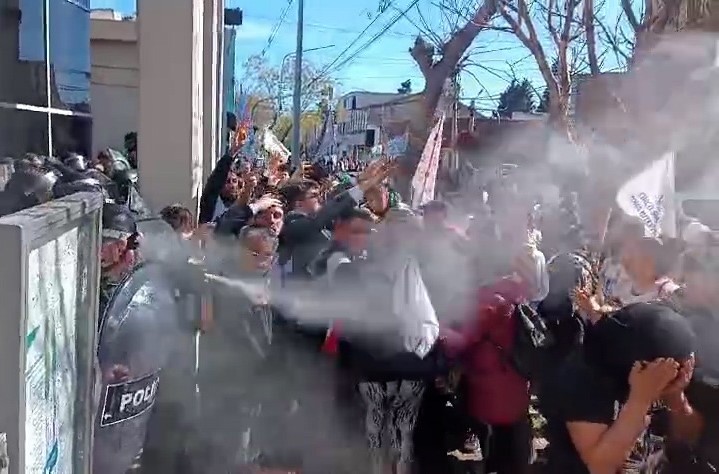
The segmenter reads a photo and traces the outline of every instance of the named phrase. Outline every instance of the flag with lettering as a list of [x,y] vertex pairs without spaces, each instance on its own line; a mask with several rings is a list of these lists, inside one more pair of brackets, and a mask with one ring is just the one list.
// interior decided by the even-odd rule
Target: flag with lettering
[[669,152],[659,159],[653,162],[643,170],[623,184],[617,193],[616,200],[617,204],[626,214],[640,219],[644,223],[646,237],[657,237],[661,236],[676,237],[675,192],[675,156],[673,152]]
[[434,199],[436,179],[440,158],[440,154],[442,145],[443,129],[445,118],[443,114],[430,132],[411,184],[412,190],[412,207],[416,209]]

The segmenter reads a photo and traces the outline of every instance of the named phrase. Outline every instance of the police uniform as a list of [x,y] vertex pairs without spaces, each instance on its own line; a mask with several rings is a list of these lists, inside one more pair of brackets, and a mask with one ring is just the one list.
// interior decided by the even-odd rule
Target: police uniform
[[[177,324],[177,309],[172,288],[159,265],[145,264],[136,267],[118,281],[102,280],[97,360],[98,370],[97,404],[93,456],[93,472],[97,474],[125,474],[143,448],[149,418],[159,390],[161,370],[168,360]],[[134,219],[126,207],[107,203],[103,211],[103,239],[127,239],[137,232]]]

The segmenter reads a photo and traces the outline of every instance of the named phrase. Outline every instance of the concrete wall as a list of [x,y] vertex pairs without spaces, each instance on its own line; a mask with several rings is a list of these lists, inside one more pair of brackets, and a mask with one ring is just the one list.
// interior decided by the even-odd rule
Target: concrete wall
[[3,263],[3,283],[0,287],[0,376],[0,430],[6,431],[10,473],[43,472],[48,460],[56,459],[53,471],[90,474],[94,414],[93,365],[95,352],[98,304],[100,229],[103,199],[100,194],[83,193],[71,196],[0,218],[0,259]]
[[92,64],[91,90],[93,109],[93,154],[108,147],[120,150],[124,149],[124,135],[131,131],[138,131],[139,63],[136,25],[136,21],[118,21],[93,18],[91,22],[91,54]]
[[195,211],[203,183],[220,155],[222,113],[222,62],[224,22],[224,0],[175,0],[171,2],[138,1],[138,19],[118,20],[116,16],[98,13],[92,21],[92,83],[94,126],[94,153],[106,147],[122,149],[124,134],[130,131],[138,131],[138,158],[142,193],[155,211],[169,204],[180,203]]
[[204,132],[202,154],[202,183],[208,177],[218,157],[219,142],[217,138],[218,132],[221,126],[220,114],[222,101],[222,64],[224,17],[224,4],[215,0],[203,0],[203,41],[202,45],[203,51],[203,77],[202,81],[203,93],[203,108]]
[[179,203],[196,211],[202,183],[204,126],[203,59],[203,30],[204,0],[175,0],[171,2],[138,1],[138,34],[140,45],[140,83],[138,153],[140,186],[151,207],[156,210],[173,203]]

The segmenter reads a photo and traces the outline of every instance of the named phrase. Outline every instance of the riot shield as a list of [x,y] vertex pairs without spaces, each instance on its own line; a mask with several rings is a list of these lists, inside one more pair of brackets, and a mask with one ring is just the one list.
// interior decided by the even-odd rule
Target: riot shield
[[101,318],[99,336],[98,359],[101,376],[101,389],[95,424],[93,471],[98,474],[124,474],[142,449],[151,412],[157,396],[162,370],[170,359],[178,327],[178,308],[174,298],[173,289],[160,265],[149,263],[137,267],[117,288],[111,297]]

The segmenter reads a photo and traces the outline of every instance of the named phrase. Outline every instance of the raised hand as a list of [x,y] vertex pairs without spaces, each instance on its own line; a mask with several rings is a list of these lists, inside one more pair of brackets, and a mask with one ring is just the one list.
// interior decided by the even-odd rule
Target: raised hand
[[239,154],[246,140],[246,133],[243,129],[238,129],[232,136],[232,140],[228,152],[230,156],[235,157]]
[[673,359],[668,359],[660,358],[649,362],[636,362],[633,367],[629,376],[630,393],[630,397],[648,405],[656,401],[661,398],[662,394],[676,378],[679,373],[679,364]]
[[364,191],[377,187],[391,174],[395,167],[395,163],[385,158],[373,162],[368,165],[363,172],[359,175],[358,180],[360,188]]

